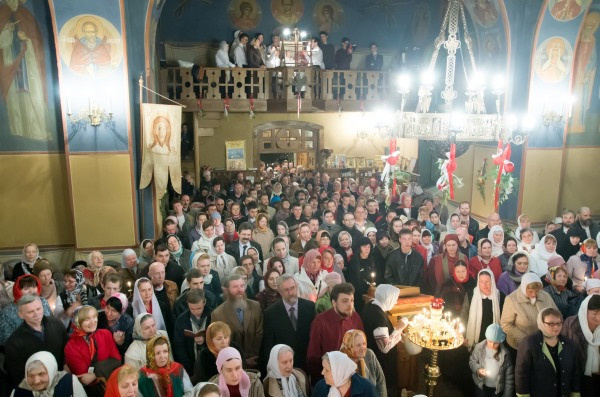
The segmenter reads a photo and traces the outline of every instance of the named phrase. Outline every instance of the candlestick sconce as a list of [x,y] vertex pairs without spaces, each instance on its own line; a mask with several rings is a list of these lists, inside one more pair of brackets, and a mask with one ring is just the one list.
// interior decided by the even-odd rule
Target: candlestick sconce
[[112,98],[108,97],[108,111],[102,106],[97,103],[93,102],[91,96],[88,96],[87,107],[82,109],[77,114],[73,114],[69,97],[67,97],[67,115],[70,121],[75,124],[88,124],[93,127],[97,127],[104,123],[111,121],[113,117],[112,106]]

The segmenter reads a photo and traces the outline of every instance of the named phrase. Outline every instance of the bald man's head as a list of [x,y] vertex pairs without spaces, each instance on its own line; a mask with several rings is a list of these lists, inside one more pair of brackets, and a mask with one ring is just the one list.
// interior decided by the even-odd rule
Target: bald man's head
[[163,286],[165,279],[165,265],[160,262],[154,262],[149,266],[148,271],[148,275],[153,284],[154,288],[160,288]]

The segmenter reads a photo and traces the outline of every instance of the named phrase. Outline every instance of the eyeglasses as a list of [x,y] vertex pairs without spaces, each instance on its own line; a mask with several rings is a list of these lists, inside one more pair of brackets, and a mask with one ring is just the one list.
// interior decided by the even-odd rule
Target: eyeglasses
[[549,326],[552,327],[562,326],[563,322],[545,322],[543,323]]

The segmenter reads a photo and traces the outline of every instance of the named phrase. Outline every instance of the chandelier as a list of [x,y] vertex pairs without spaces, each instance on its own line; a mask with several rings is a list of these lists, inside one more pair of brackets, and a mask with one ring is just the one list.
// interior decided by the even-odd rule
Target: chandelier
[[[491,141],[501,139],[512,142],[513,132],[524,132],[513,119],[509,120],[501,114],[501,98],[505,92],[505,82],[503,76],[498,75],[491,81],[491,93],[496,96],[494,113],[488,113],[484,102],[485,80],[482,73],[478,72],[473,51],[473,42],[468,30],[464,8],[461,0],[449,0],[439,34],[434,42],[434,51],[427,67],[422,75],[417,94],[418,98],[415,112],[405,111],[412,78],[406,74],[399,75],[396,82],[397,90],[401,96],[400,109],[394,113],[392,122],[385,125],[385,134],[379,133],[390,138],[409,138],[435,140],[468,141]],[[458,51],[463,47],[459,30],[467,50],[470,67],[466,80],[464,111],[453,111],[453,104],[459,95],[455,88],[455,76]],[[442,47],[447,52],[446,61],[444,87],[440,94],[444,102],[442,106],[444,112],[430,112],[434,87],[434,69]]]
[[409,322],[407,329],[407,338],[413,343],[424,348],[431,350],[430,362],[425,367],[425,380],[428,396],[433,397],[435,388],[437,381],[441,374],[438,364],[438,351],[455,349],[462,345],[464,341],[463,333],[464,329],[458,318],[452,319],[450,313],[443,314],[444,300],[440,298],[435,298],[431,304],[430,310],[424,309],[422,314],[415,315]]

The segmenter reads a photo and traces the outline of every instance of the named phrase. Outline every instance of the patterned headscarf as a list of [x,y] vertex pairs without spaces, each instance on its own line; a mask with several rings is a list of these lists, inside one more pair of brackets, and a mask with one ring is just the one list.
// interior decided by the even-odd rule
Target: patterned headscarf
[[65,289],[67,303],[71,304],[75,302],[79,299],[79,295],[82,293],[84,286],[84,278],[83,273],[79,270],[75,270],[75,280],[76,284],[74,289],[72,291],[68,291]]
[[354,342],[357,335],[362,335],[365,341],[367,340],[365,333],[361,330],[352,329],[347,331],[346,332],[343,337],[342,344],[340,348],[340,352],[344,353],[357,364],[357,372],[361,377],[366,377],[366,367],[364,358],[359,358],[355,356],[354,351]]

